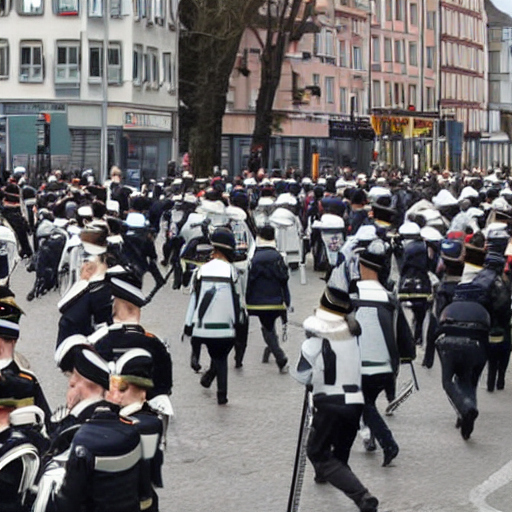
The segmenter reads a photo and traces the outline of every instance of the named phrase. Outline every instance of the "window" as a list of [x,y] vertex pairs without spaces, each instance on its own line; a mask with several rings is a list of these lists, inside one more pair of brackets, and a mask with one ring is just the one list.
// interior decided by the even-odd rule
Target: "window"
[[[110,43],[108,49],[108,84],[122,84],[122,72],[121,45],[118,43]],[[99,81],[103,76],[103,46],[102,42],[90,42],[89,49],[89,79],[92,81]]]
[[426,102],[427,110],[434,110],[434,89],[431,87],[427,87],[426,90]]
[[32,42],[21,42],[20,47],[20,67],[19,82],[43,82],[42,42],[38,41]]
[[171,52],[167,52],[162,54],[163,64],[164,77],[164,82],[168,84],[170,89],[174,89],[176,85],[175,82],[175,63]]
[[492,73],[500,73],[501,65],[501,52],[499,51],[490,51],[489,54],[489,72]]
[[325,80],[326,100],[326,102],[330,104],[334,103],[334,77],[326,77]]
[[347,90],[345,87],[341,87],[340,90],[340,112],[343,113],[347,113]]
[[415,3],[411,3],[410,6],[410,24],[413,26],[418,26],[418,5]]
[[362,57],[362,52],[361,47],[354,46],[353,49],[353,69],[360,70],[364,69],[363,68]]
[[343,41],[339,41],[339,66],[342,67],[347,67],[347,58],[346,45],[346,41],[342,40]]
[[373,81],[372,86],[372,106],[376,108],[383,106],[382,105],[381,98],[381,85],[380,81]]
[[89,0],[88,5],[88,16],[91,17],[102,17],[103,15],[103,0]]
[[409,84],[409,105],[411,105],[416,106],[417,102],[417,89],[416,85],[411,84],[410,86]]
[[100,80],[102,76],[103,48],[102,42],[89,42],[89,79],[96,80]]
[[158,88],[159,84],[159,59],[158,50],[155,48],[148,48],[148,51],[146,61],[146,81],[151,83],[154,88]]
[[500,28],[491,28],[493,29],[489,29],[489,40],[495,42],[503,41],[502,40],[502,29]]
[[380,49],[380,38],[378,37],[372,37],[372,62],[375,63],[379,63],[381,62]]
[[143,79],[143,50],[141,45],[135,45],[133,52],[133,84],[137,86],[141,86]]
[[110,43],[108,50],[108,84],[122,84],[122,72],[121,49],[121,45],[118,43]]
[[330,57],[334,57],[334,35],[332,31],[322,28],[321,32],[317,33],[315,36],[315,55],[322,56]]
[[55,70],[55,84],[75,84],[79,83],[79,72],[80,66],[79,62],[80,44],[78,41],[74,42],[67,42],[57,41],[57,56]]
[[360,112],[359,107],[359,95],[357,92],[353,92],[350,98],[350,106],[351,114],[354,113],[358,113]]
[[79,0],[54,0],[54,10],[56,14],[61,15],[68,16],[73,15],[77,16],[79,12]]
[[393,0],[385,0],[386,3],[385,8],[386,11],[385,16],[386,21],[392,21],[392,4]]
[[0,17],[2,16],[6,16],[10,13],[11,5],[11,0],[0,0]]
[[500,103],[500,82],[498,81],[490,81],[489,84],[489,101],[493,103]]
[[392,106],[392,84],[389,82],[385,82],[385,88],[384,86],[385,92],[385,107]]
[[436,11],[429,11],[427,12],[426,23],[426,28],[429,30],[435,30],[436,22]]
[[385,62],[392,62],[393,58],[392,51],[392,42],[390,38],[385,38],[384,43],[385,43],[384,54],[384,58]]
[[17,10],[19,15],[42,15],[44,12],[44,0],[18,0],[18,6]]
[[376,21],[380,26],[381,20],[381,0],[374,0],[373,4],[372,2],[371,4],[374,9],[374,12],[373,10],[376,20]]
[[316,73],[312,75],[312,81],[314,86],[320,86],[320,75]]
[[161,26],[163,25],[165,16],[165,5],[164,0],[154,0],[154,14],[156,23]]
[[169,8],[169,25],[173,27],[176,25],[178,16],[178,0],[169,0],[168,6]]
[[395,3],[395,12],[396,20],[399,21],[404,21],[404,0],[396,0]]
[[400,63],[404,63],[403,46],[404,41],[402,40],[396,40],[395,43],[395,62]]
[[434,69],[434,52],[435,48],[433,47],[427,47],[426,50],[426,67],[429,69]]
[[7,40],[0,40],[0,79],[4,79],[9,77],[9,46]]
[[417,43],[413,42],[409,42],[409,64],[412,66],[418,66],[418,50]]

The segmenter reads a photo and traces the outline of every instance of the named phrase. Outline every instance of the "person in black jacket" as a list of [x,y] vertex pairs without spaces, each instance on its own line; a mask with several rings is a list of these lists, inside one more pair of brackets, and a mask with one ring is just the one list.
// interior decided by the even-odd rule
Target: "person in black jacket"
[[276,249],[274,228],[268,224],[260,228],[257,240],[257,247],[250,264],[246,296],[246,305],[248,313],[259,317],[263,337],[267,346],[262,360],[267,363],[271,352],[274,356],[281,372],[286,372],[288,359],[279,344],[279,340],[275,326],[276,319],[280,317],[286,322],[286,311],[290,306],[291,300],[288,285],[288,270],[281,255]]

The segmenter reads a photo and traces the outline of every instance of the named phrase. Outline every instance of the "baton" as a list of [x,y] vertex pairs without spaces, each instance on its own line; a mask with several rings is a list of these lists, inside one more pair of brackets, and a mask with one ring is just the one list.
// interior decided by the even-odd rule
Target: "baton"
[[156,286],[151,291],[148,295],[145,300],[145,304],[143,305],[147,305],[154,297],[160,288],[162,288],[167,282],[174,270],[175,265],[173,264],[172,263],[171,267],[165,276],[163,282],[160,284],[156,284]]

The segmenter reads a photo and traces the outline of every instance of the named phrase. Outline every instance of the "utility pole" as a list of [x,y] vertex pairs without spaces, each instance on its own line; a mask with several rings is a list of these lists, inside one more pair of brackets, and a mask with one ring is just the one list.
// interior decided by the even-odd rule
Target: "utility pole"
[[101,152],[100,177],[100,183],[102,184],[106,181],[108,172],[108,86],[108,59],[109,37],[109,13],[108,8],[109,4],[108,0],[103,0],[103,26],[104,30],[102,58],[102,98],[101,121]]

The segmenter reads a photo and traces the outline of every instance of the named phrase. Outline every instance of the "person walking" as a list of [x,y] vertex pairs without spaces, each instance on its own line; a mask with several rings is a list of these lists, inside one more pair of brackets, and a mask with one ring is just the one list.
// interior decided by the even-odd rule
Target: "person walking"
[[291,301],[288,284],[289,274],[283,258],[276,248],[275,235],[275,228],[267,224],[259,229],[256,244],[256,249],[250,264],[246,296],[246,307],[250,316],[257,316],[260,322],[263,336],[266,345],[263,356],[263,362],[268,363],[270,354],[274,356],[280,372],[285,373],[288,367],[288,358],[280,345],[275,323],[278,318],[282,318],[284,324],[287,319],[286,310],[290,307]]
[[228,356],[235,343],[236,329],[242,315],[240,297],[236,289],[237,273],[232,264],[235,246],[235,239],[233,234],[228,228],[217,228],[211,236],[211,244],[214,248],[211,260],[200,268],[195,279],[185,321],[184,336],[191,336],[192,352],[192,365],[199,368],[199,358],[201,345],[206,344],[211,360],[210,366],[199,381],[203,387],[209,388],[217,377],[217,401],[220,406],[228,403],[227,394],[228,375],[227,360]]
[[298,381],[312,388],[314,408],[313,422],[307,445],[307,455],[315,470],[315,480],[319,483],[328,482],[345,493],[359,508],[360,512],[377,512],[379,500],[371,494],[352,471],[348,463],[351,448],[358,431],[364,400],[361,384],[361,358],[358,340],[360,328],[357,322],[347,317],[353,310],[353,305],[348,293],[331,287],[327,287],[313,316],[308,317],[303,324],[307,338],[302,344],[301,353],[294,375]]

